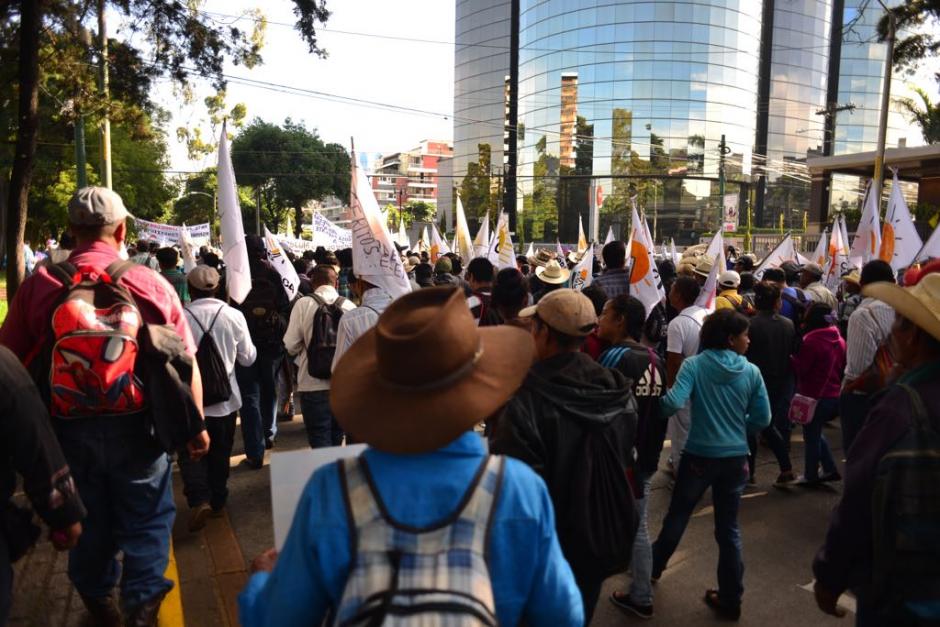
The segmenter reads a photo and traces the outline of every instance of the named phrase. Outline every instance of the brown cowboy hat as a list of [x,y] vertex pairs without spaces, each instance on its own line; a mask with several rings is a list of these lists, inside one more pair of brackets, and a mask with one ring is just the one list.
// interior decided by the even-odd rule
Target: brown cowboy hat
[[409,293],[392,303],[379,318],[377,325],[356,341],[340,360],[332,376],[330,402],[337,420],[347,432],[377,449],[393,453],[419,453],[439,449],[490,416],[507,401],[521,384],[533,361],[534,345],[530,335],[518,328],[506,326],[477,327],[462,292],[451,287],[437,287]]

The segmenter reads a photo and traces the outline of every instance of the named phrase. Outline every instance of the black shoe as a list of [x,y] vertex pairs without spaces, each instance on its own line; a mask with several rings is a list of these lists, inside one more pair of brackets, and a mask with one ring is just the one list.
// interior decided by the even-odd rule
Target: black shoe
[[123,624],[122,616],[117,604],[111,596],[103,597],[91,597],[81,596],[82,600],[90,616],[92,624],[102,627],[121,627]]
[[792,483],[797,479],[792,471],[782,471],[778,476],[774,483],[774,487],[781,487]]
[[151,599],[142,603],[129,611],[125,620],[126,627],[155,627],[157,624],[157,619],[160,607],[168,591],[166,591]]
[[239,464],[254,470],[260,470],[263,466],[263,458],[251,458],[247,457]]
[[795,482],[795,485],[799,487],[810,488],[819,486],[821,482],[820,478],[808,478],[803,475],[798,478]]
[[837,471],[833,471],[833,472],[822,475],[819,479],[819,481],[825,483],[834,482],[838,482],[842,480],[841,474]]
[[654,615],[652,605],[646,606],[639,605],[633,602],[629,595],[621,592],[613,592],[609,598],[612,604],[625,611],[630,613],[639,618],[644,619],[651,619]]
[[266,437],[265,440],[265,449],[268,450],[274,448],[275,442],[274,438],[272,437]]
[[730,606],[724,604],[720,602],[717,590],[710,589],[706,591],[705,595],[703,600],[709,607],[713,609],[718,617],[725,620],[736,621],[740,619],[741,609],[740,605]]

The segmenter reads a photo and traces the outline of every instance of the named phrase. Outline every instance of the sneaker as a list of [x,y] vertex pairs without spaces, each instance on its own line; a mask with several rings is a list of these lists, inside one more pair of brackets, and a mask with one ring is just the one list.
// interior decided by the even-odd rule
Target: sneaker
[[787,485],[796,481],[796,477],[792,471],[784,471],[779,474],[773,485],[776,487],[779,487]]
[[191,532],[196,532],[202,529],[206,526],[206,520],[212,510],[208,504],[203,503],[190,509],[190,513],[188,523],[188,530]]
[[275,439],[272,437],[266,437],[265,440],[265,449],[268,450],[274,448],[275,444]]
[[263,466],[263,458],[251,458],[247,457],[239,463],[253,470],[260,470]]
[[720,601],[717,590],[710,589],[706,591],[705,595],[703,600],[709,607],[713,609],[718,617],[725,620],[736,621],[740,619],[741,611],[740,605],[732,606],[725,605]]
[[833,482],[837,482],[842,480],[842,475],[837,471],[832,471],[834,472],[824,474],[820,477],[819,481],[825,483]]
[[612,604],[624,611],[630,613],[639,618],[644,619],[651,619],[654,615],[652,605],[645,606],[637,604],[630,598],[629,594],[615,591],[611,594],[609,598]]
[[804,476],[806,475],[802,475],[795,481],[795,485],[801,487],[814,487],[818,486],[821,482],[819,478],[808,478]]

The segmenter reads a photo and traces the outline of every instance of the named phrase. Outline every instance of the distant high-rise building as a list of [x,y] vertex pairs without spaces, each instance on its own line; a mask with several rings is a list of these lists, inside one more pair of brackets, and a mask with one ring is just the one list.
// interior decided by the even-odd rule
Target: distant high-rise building
[[[453,156],[453,150],[449,142],[433,140],[424,140],[413,150],[382,155],[375,163],[375,170],[371,180],[373,190],[380,206],[390,204],[403,206],[410,201],[421,201],[437,206],[439,177],[438,166],[440,160]],[[450,185],[452,179],[448,178],[444,184]]]
[[[873,29],[883,10],[868,0],[718,0],[638,2],[627,0],[457,0],[454,175],[458,186],[486,143],[496,170],[506,154],[517,156],[515,204],[521,241],[568,240],[580,213],[594,233],[625,223],[632,197],[658,227],[658,232],[688,243],[721,224],[724,196],[737,195],[741,207],[752,207],[755,226],[801,226],[811,203],[806,158],[820,154],[873,149],[877,126],[885,45],[874,42]],[[919,132],[899,114],[891,113],[887,146],[922,143]],[[827,143],[827,117],[818,113],[847,100],[856,103],[857,111],[838,113]],[[516,119],[510,119],[506,98],[516,81]],[[482,211],[483,196],[476,203],[464,203],[470,216]],[[893,81],[892,94],[902,93],[903,80]],[[517,130],[514,143],[505,129]]]

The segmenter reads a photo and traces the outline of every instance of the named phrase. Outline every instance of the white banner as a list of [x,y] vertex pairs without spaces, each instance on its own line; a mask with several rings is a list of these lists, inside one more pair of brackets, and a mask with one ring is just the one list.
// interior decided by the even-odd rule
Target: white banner
[[296,297],[300,281],[298,274],[288,258],[283,254],[280,244],[275,236],[264,226],[264,242],[268,260],[280,276],[282,285],[290,301]]
[[313,247],[322,246],[328,250],[334,251],[352,247],[352,234],[351,230],[340,227],[336,225],[316,211],[313,214]]
[[184,265],[184,272],[188,274],[196,267],[195,250],[195,246],[188,229],[184,223],[180,233],[180,241],[181,253]]
[[[182,227],[147,221],[139,218],[134,218],[138,234],[138,240],[165,242],[171,245],[182,245],[181,233]],[[199,246],[209,244],[210,228],[207,222],[186,227],[193,242]]]

